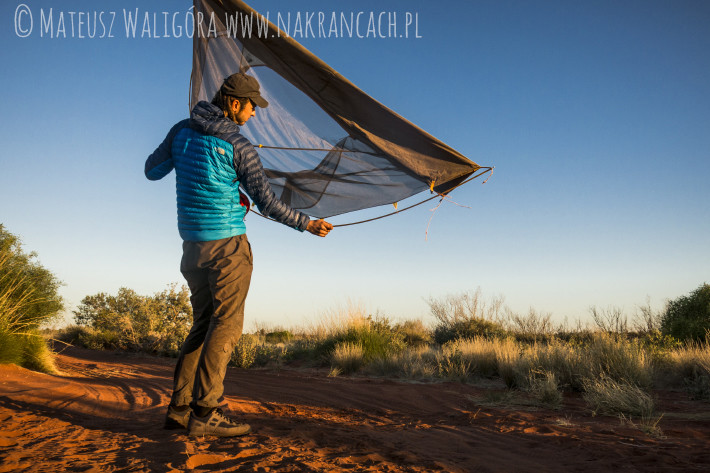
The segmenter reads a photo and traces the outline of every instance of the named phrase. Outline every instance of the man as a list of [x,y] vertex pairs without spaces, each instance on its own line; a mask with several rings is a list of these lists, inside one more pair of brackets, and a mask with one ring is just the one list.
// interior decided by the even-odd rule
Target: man
[[227,365],[243,327],[244,306],[252,271],[252,255],[243,221],[250,202],[239,191],[240,184],[262,213],[288,226],[323,237],[332,229],[332,225],[322,220],[312,220],[306,215],[289,207],[276,198],[268,182],[258,155],[251,143],[239,133],[239,127],[255,115],[256,106],[266,108],[269,104],[260,94],[260,87],[255,77],[238,73],[227,78],[211,103],[200,101],[192,110],[190,118],[177,123],[157,149],[148,158],[145,165],[146,178],[157,181],[175,169],[179,233],[184,241],[181,269],[190,289],[193,312],[193,327],[182,346],[175,370],[173,392],[166,419],[165,428],[188,428],[190,435],[240,436],[250,432],[250,425],[238,423],[228,417],[217,407],[222,394]]

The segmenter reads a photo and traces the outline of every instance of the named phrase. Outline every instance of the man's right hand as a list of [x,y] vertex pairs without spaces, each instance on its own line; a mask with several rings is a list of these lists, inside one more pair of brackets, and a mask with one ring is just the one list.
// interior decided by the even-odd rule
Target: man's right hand
[[321,219],[317,220],[310,220],[306,230],[311,233],[317,236],[324,237],[329,233],[329,231],[333,229],[333,225]]

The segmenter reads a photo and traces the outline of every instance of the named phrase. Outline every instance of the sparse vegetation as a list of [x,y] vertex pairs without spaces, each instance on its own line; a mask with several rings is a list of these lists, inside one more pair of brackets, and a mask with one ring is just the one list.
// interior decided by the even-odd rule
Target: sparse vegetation
[[596,306],[592,306],[589,310],[593,321],[599,330],[609,333],[626,333],[628,330],[628,319],[621,308],[616,307],[598,308]]
[[[501,399],[515,399],[528,405],[559,408],[567,392],[580,392],[594,413],[628,416],[628,422],[651,434],[661,435],[651,393],[655,383],[687,390],[690,399],[710,400],[710,351],[707,342],[683,342],[657,329],[661,326],[661,312],[653,311],[648,303],[638,311],[631,332],[624,312],[616,308],[590,310],[597,330],[590,330],[580,325],[574,330],[554,326],[550,314],[531,309],[523,317],[503,306],[501,297],[488,302],[476,291],[427,301],[437,323],[431,328],[419,320],[394,323],[382,314],[371,315],[356,305],[327,314],[318,325],[299,329],[261,327],[253,333],[244,334],[236,344],[231,360],[231,365],[243,368],[280,366],[291,363],[328,369],[330,376],[362,374],[406,379],[455,381],[467,383],[501,379],[509,389]],[[63,336],[87,347],[136,349],[172,355],[177,353],[177,341],[163,334],[178,327],[185,335],[189,327],[186,289],[178,292],[173,288],[150,297],[140,296],[125,288],[115,296],[100,294],[85,298],[75,315],[78,325],[65,329]]]

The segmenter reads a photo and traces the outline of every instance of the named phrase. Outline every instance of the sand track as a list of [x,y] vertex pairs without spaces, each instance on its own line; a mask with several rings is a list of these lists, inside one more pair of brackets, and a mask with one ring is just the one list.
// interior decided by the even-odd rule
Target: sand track
[[710,471],[710,404],[688,401],[684,393],[660,392],[660,412],[668,412],[661,423],[666,438],[653,438],[611,417],[592,417],[579,398],[567,395],[563,409],[557,411],[521,406],[496,407],[482,401],[491,389],[454,383],[414,383],[362,378],[328,378],[323,372],[296,370],[228,370],[225,402],[255,429],[253,434],[239,439],[190,438],[182,432],[162,430],[163,417],[169,398],[174,360],[144,356],[69,348],[57,357],[62,376],[43,375],[9,365],[0,365],[0,471],[141,471],[370,472],[459,472]]

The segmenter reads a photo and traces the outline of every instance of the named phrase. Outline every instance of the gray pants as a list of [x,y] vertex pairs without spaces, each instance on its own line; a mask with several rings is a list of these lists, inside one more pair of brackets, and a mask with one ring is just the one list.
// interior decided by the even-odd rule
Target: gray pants
[[235,345],[241,334],[243,326],[245,301],[251,279],[253,259],[250,245],[245,234],[215,241],[197,242],[184,241],[181,271],[189,286],[193,311],[193,325],[181,348],[174,376],[174,383],[171,404],[178,406],[188,405],[208,407],[217,407],[224,390],[223,383],[227,366]]

